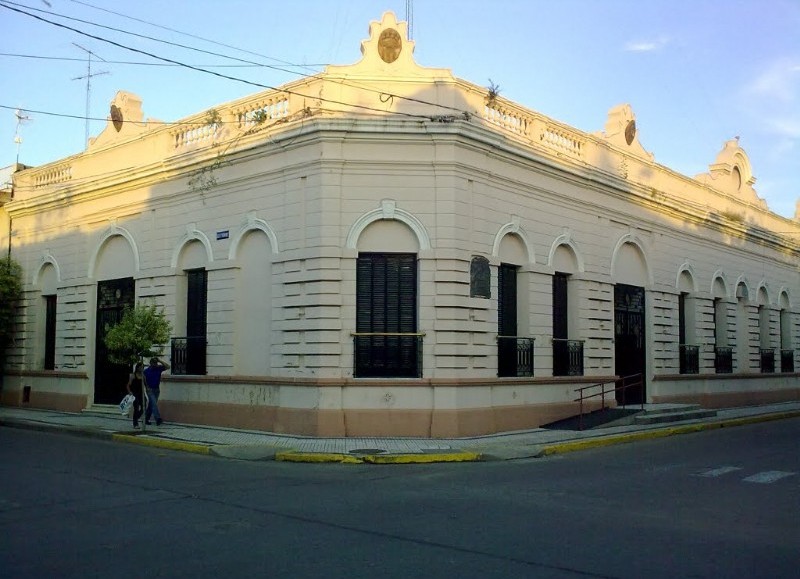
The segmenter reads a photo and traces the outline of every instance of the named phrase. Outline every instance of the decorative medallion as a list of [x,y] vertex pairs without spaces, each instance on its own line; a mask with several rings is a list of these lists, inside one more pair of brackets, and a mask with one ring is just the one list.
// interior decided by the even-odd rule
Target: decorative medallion
[[627,145],[631,145],[635,137],[636,133],[636,125],[635,120],[630,120],[627,125],[625,129],[625,138]]
[[114,127],[117,132],[120,132],[123,125],[123,117],[122,110],[118,107],[116,105],[112,104],[110,108],[110,117],[112,121]]
[[389,28],[381,32],[378,42],[378,53],[382,60],[388,64],[390,64],[397,60],[402,49],[402,40],[400,35],[395,29]]

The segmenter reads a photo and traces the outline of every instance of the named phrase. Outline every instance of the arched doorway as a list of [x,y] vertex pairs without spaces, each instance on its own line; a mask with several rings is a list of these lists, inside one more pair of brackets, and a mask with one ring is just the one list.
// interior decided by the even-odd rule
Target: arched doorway
[[[616,391],[616,402],[626,404],[638,404],[646,401],[646,371],[647,367],[646,346],[646,312],[645,285],[648,278],[646,262],[639,246],[629,240],[619,245],[615,253],[612,268],[612,274],[615,280],[614,293],[614,317],[615,373],[622,379],[640,374],[641,381],[632,380],[632,386]],[[622,380],[622,387],[627,384]]]

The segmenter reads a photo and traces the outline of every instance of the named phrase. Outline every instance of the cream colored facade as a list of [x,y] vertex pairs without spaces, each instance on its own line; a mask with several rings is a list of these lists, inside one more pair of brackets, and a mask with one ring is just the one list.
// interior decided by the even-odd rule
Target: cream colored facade
[[[109,388],[98,369],[98,287],[111,280],[133,279],[135,301],[158,304],[173,323],[175,337],[189,336],[192,272],[205,272],[205,374],[166,375],[160,404],[166,420],[329,436],[394,435],[461,436],[534,427],[577,413],[576,389],[621,376],[619,286],[643,289],[642,375],[645,401],[692,401],[715,407],[799,398],[798,386],[800,221],[772,214],[756,193],[749,159],[736,140],[726,142],[706,174],[690,178],[658,164],[639,142],[633,112],[627,104],[611,110],[602,133],[586,134],[452,76],[448,70],[418,67],[404,24],[387,12],[362,44],[362,60],[172,123],[144,122],[141,101],[132,93],[118,92],[107,127],[81,154],[14,174],[13,198],[3,205],[3,244],[24,267],[26,292],[2,392],[3,403],[72,410],[101,406],[97,391]],[[363,378],[354,363],[358,311],[357,266],[359,255],[401,253],[416,257],[413,340],[420,342],[419,376]],[[516,335],[534,339],[533,376],[498,376],[500,324],[498,271],[516,276],[513,288]],[[582,374],[554,376],[554,277],[566,279],[566,338],[582,349]],[[474,257],[489,260],[490,297],[472,297],[471,270]],[[680,372],[682,344],[696,352],[697,373]],[[47,338],[46,296],[55,296],[54,336]],[[764,371],[764,352],[773,351],[774,372]],[[52,369],[46,369],[47,339],[53,340]],[[731,372],[717,373],[727,347]]]

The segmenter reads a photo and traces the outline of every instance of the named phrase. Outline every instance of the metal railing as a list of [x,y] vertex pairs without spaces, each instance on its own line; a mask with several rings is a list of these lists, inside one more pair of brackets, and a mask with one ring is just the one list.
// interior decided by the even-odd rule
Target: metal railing
[[175,337],[171,339],[171,373],[174,375],[205,375],[207,371],[206,366],[206,348],[207,342],[205,336],[192,336],[190,337]]
[[[622,392],[622,407],[625,408],[625,392],[631,388],[641,388],[643,384],[642,374],[636,374],[625,376],[617,380],[608,380],[573,390],[579,393],[579,397],[573,400],[579,402],[580,406],[579,423],[579,429],[583,431],[584,401],[596,397],[601,397],[601,410],[606,409],[605,399],[605,395],[613,393],[616,400],[616,392]],[[587,394],[586,391],[592,389],[600,388],[601,391]],[[641,409],[643,409],[644,401],[643,398],[639,403]],[[606,388],[611,384],[615,386]]]
[[534,338],[529,337],[507,336],[497,336],[498,352],[498,377],[528,377],[533,376],[534,368]]
[[732,347],[715,347],[715,369],[716,373],[732,373],[733,367]]
[[697,345],[679,344],[679,370],[680,374],[699,374],[699,348]]
[[794,372],[794,349],[780,349],[781,357],[781,372],[784,373],[790,372]]
[[773,349],[761,348],[760,351],[760,368],[762,373],[775,373],[775,352]]
[[553,338],[553,376],[582,376],[584,373],[584,340],[574,340]]
[[354,377],[389,378],[417,378],[422,376],[422,348],[424,333],[404,333],[358,332],[352,334],[354,341]]

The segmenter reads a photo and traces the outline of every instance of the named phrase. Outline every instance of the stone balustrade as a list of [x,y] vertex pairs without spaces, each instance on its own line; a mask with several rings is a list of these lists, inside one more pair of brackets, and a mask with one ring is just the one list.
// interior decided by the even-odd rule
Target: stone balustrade
[[259,125],[267,121],[273,121],[286,118],[290,115],[290,105],[289,96],[285,94],[277,94],[267,98],[261,99],[244,107],[235,110],[234,114],[238,128],[243,129],[250,129]]
[[539,140],[544,144],[562,153],[566,153],[577,158],[582,158],[585,149],[586,141],[579,136],[577,132],[566,130],[551,124],[547,124],[541,130],[539,136]]
[[[482,117],[487,122],[513,134],[529,138],[529,142],[535,142],[559,154],[566,154],[575,158],[584,159],[587,142],[587,136],[579,131],[555,123],[550,119],[509,102],[493,99],[485,100]],[[480,96],[485,96],[474,93],[471,97]]]
[[176,149],[207,145],[212,143],[220,131],[221,127],[221,123],[212,123],[210,124],[196,125],[189,128],[181,128],[172,132],[174,145]]
[[249,130],[265,123],[287,118],[292,111],[289,94],[278,92],[261,95],[257,98],[245,103],[239,103],[216,110],[212,122],[210,122],[209,113],[201,114],[186,120],[186,125],[170,131],[173,149],[188,150],[210,145],[226,139],[235,131]]
[[35,171],[31,176],[34,188],[39,188],[55,184],[63,183],[72,179],[72,164],[60,164],[55,166],[47,166],[39,171]]
[[485,104],[483,118],[493,124],[517,134],[524,135],[528,135],[528,128],[533,125],[533,116],[525,114],[520,111],[513,110],[509,107],[499,105],[495,102]]

